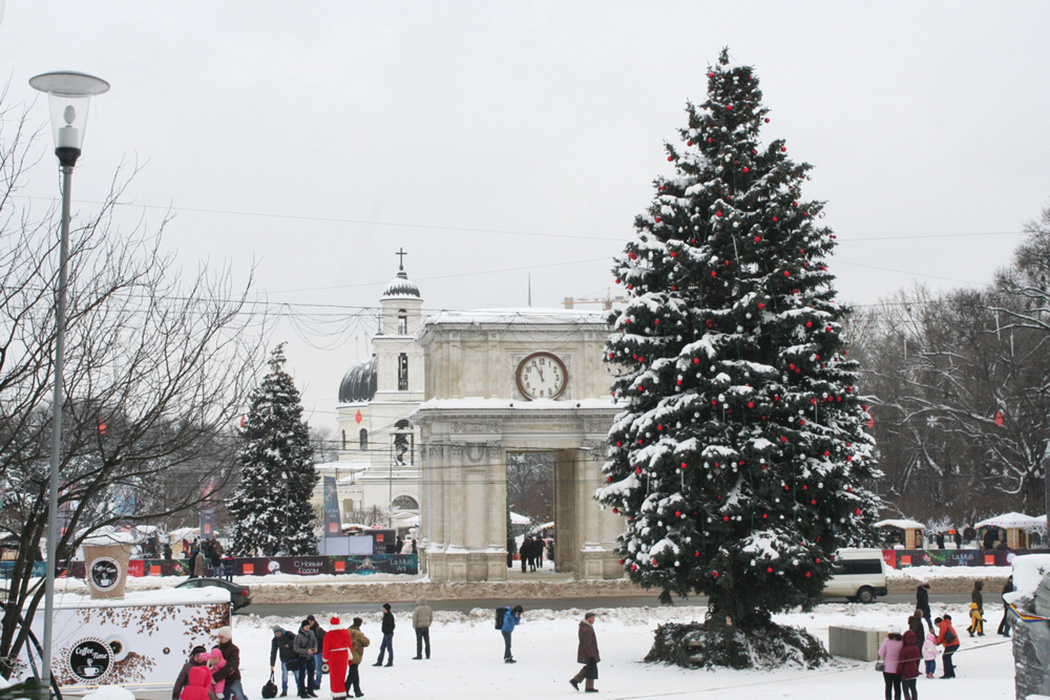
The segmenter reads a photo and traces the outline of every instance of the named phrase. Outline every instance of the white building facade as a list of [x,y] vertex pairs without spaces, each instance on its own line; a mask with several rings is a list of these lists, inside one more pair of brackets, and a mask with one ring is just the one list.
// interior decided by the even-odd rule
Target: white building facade
[[398,527],[417,525],[422,567],[433,581],[504,580],[507,576],[507,452],[545,452],[554,464],[554,568],[581,578],[616,578],[623,574],[613,547],[623,525],[617,516],[600,508],[592,496],[602,483],[608,431],[617,410],[610,396],[611,377],[602,359],[608,330],[603,312],[549,309],[443,312],[423,318],[421,293],[402,268],[381,296],[380,328],[372,340],[372,357],[352,367],[341,381],[338,409],[340,449],[338,462],[319,466],[323,476],[336,476],[343,523],[349,523],[351,513],[372,513],[374,521]]

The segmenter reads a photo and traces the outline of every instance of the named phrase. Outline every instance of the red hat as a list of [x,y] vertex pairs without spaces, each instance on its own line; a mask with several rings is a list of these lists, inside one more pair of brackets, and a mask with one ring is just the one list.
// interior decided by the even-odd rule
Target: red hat
[[342,624],[341,623],[339,616],[334,616],[330,618],[330,625],[334,626],[338,626]]

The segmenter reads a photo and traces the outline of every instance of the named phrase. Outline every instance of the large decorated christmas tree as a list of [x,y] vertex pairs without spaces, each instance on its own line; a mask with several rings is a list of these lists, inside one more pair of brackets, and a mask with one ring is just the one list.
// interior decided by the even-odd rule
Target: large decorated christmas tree
[[856,385],[857,371],[842,333],[846,309],[839,305],[825,261],[835,243],[831,230],[818,224],[823,204],[801,198],[810,165],[793,161],[783,140],[761,144],[760,128],[769,122],[756,75],[750,66],[731,65],[725,50],[707,74],[707,99],[701,106],[687,105],[687,123],[678,142],[665,147],[676,174],[656,179],[653,203],[635,222],[637,234],[616,261],[614,273],[626,292],[627,306],[610,317],[615,332],[607,345],[607,361],[618,369],[613,394],[624,407],[610,431],[610,456],[603,469],[608,481],[597,497],[627,520],[619,545],[627,575],[644,586],[682,595],[701,593],[710,597],[707,624],[749,630],[771,626],[771,613],[817,602],[838,548],[864,542],[876,514],[877,499],[868,488],[876,472],[874,442],[864,429],[869,417]]
[[272,351],[267,374],[252,394],[249,411],[240,430],[244,443],[241,453],[241,471],[239,487],[226,505],[235,522],[231,548],[235,555],[262,554],[266,556],[317,554],[317,540],[313,530],[316,514],[310,501],[319,478],[314,463],[314,453],[299,394],[290,375],[284,371],[285,356],[282,343]]

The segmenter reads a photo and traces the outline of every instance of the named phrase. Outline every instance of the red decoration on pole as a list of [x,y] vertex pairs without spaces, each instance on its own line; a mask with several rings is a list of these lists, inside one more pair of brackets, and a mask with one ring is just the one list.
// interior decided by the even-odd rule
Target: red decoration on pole
[[103,421],[99,421],[98,426],[98,431],[100,435],[104,436],[106,431],[107,427],[106,423]]
[[360,410],[359,409],[356,413],[355,418],[355,422],[359,424],[362,422],[363,418],[362,414]]
[[997,411],[995,419],[995,422],[998,427],[1000,427],[1004,424],[1004,419],[1001,413],[1001,411]]

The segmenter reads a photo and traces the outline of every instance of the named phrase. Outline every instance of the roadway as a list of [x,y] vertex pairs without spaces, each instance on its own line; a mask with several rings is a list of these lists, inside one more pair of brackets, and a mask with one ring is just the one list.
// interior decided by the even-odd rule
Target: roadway
[[[659,607],[658,595],[649,595],[576,597],[572,598],[552,597],[520,599],[516,600],[481,598],[441,600],[428,600],[428,605],[436,611],[450,611],[466,613],[475,608],[494,608],[505,605],[522,604],[526,609],[579,610],[593,609]],[[322,612],[326,615],[336,613],[342,616],[380,612],[382,603],[303,603],[253,604],[241,610],[238,614],[252,614],[262,617],[275,616],[280,617],[303,618],[307,615]],[[931,605],[967,604],[971,601],[968,593],[930,594]],[[876,599],[878,603],[901,604],[915,603],[914,594],[892,594]],[[411,613],[415,606],[415,601],[390,601],[394,613]],[[686,599],[675,598],[674,603],[680,605],[706,604],[706,597],[699,596]],[[826,604],[839,604],[846,602],[844,598],[828,598]]]

